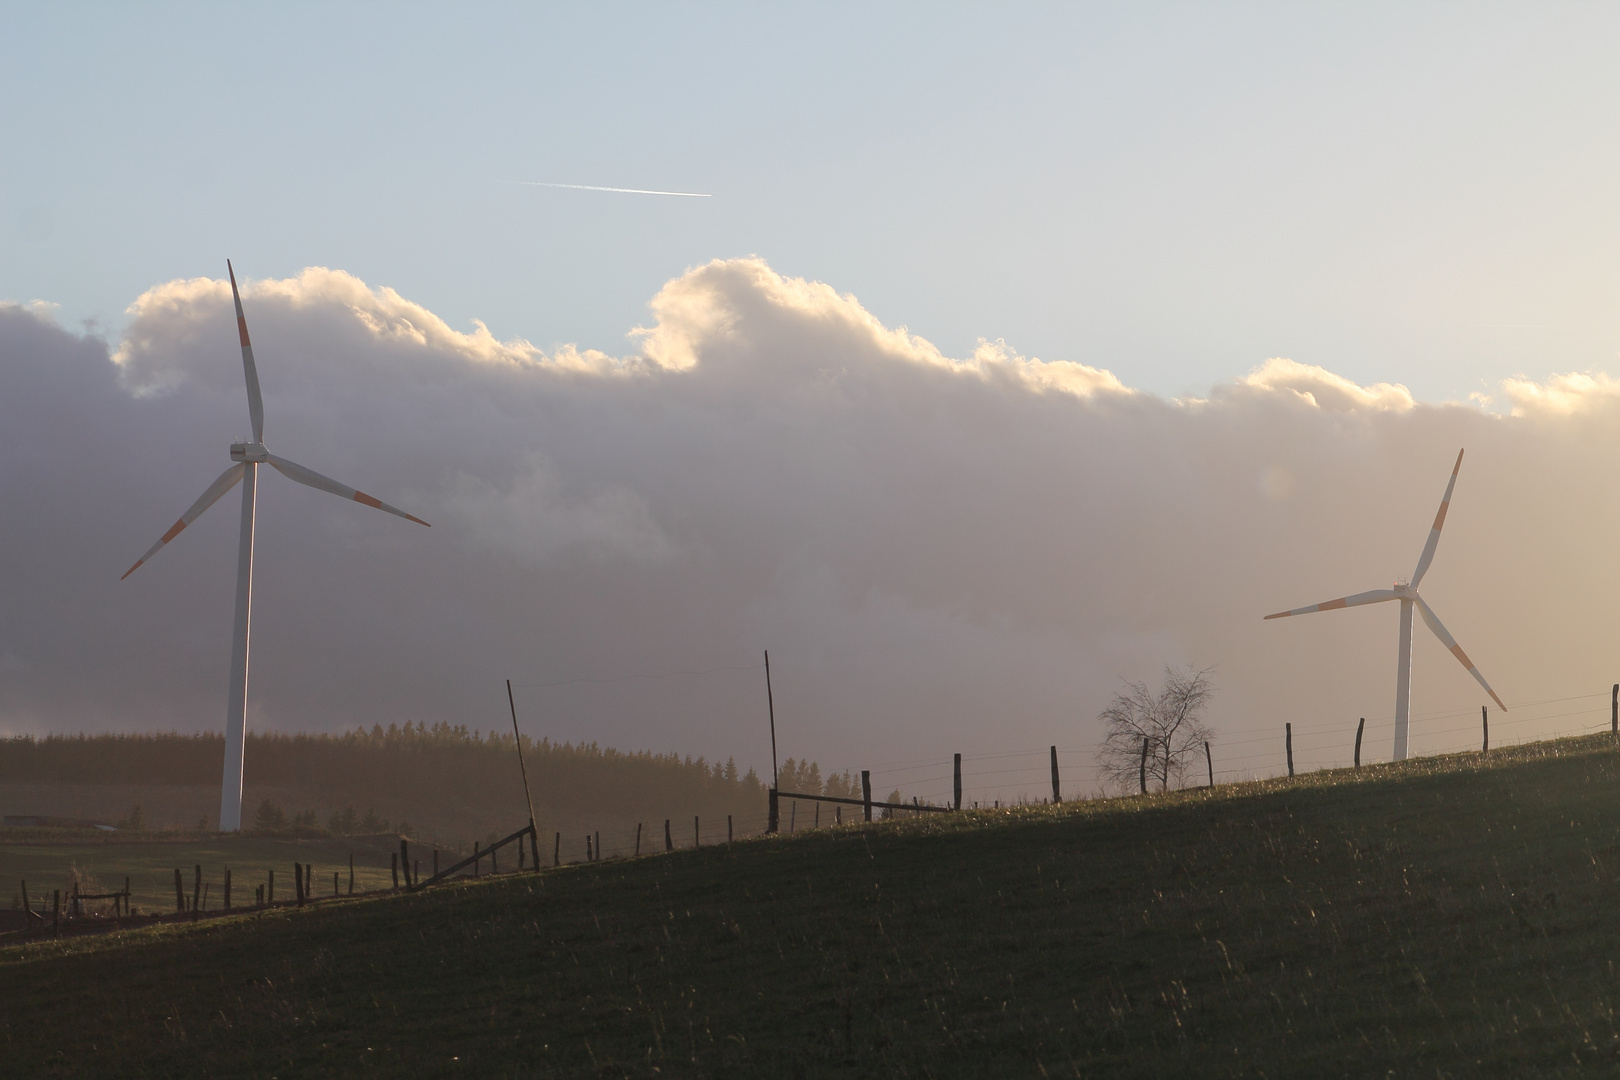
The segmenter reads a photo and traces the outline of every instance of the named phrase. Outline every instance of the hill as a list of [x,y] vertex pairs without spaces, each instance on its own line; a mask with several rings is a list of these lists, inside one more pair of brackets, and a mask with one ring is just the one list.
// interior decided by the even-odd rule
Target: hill
[[7,1060],[19,1075],[762,1076],[1560,1075],[1613,1068],[1620,1057],[1620,979],[1614,964],[1620,841],[1620,750],[1605,736],[1166,795],[851,825],[327,906],[0,951],[0,978],[16,989],[0,1018]]

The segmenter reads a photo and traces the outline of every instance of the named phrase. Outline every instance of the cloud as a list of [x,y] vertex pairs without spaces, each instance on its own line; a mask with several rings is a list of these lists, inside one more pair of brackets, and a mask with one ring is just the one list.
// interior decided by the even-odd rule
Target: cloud
[[[1281,766],[1281,724],[1291,722],[1301,763],[1347,761],[1356,718],[1369,717],[1368,753],[1385,753],[1393,693],[1395,614],[1382,606],[1263,624],[1260,615],[1409,576],[1459,445],[1468,453],[1426,596],[1510,704],[1607,691],[1618,645],[1608,612],[1620,580],[1613,556],[1620,396],[1601,373],[1512,381],[1499,389],[1512,411],[1419,402],[1400,384],[1362,385],[1310,364],[1273,357],[1197,399],[1169,401],[1128,388],[1102,366],[1024,356],[999,339],[953,358],[909,330],[884,325],[851,296],[749,259],[710,262],[666,283],[620,353],[499,338],[482,324],[457,331],[423,306],[337,270],[311,268],[288,280],[243,282],[273,450],[433,521],[428,531],[268,475],[260,488],[251,722],[285,730],[422,718],[497,726],[508,677],[537,733],[769,763],[761,672],[547,688],[557,680],[737,665],[771,648],[782,753],[876,771],[886,790],[936,772],[884,773],[888,765],[1028,749],[1035,789],[1051,743],[1080,763],[1097,736],[1093,718],[1122,679],[1152,679],[1166,662],[1218,667],[1216,768],[1266,772]],[[228,282],[197,278],[159,284],[137,299],[116,349],[15,305],[0,308],[0,657],[0,725],[12,730],[218,726],[223,709],[237,518],[233,494],[124,583],[119,575],[221,470],[248,421]],[[1480,693],[1446,652],[1424,637],[1416,650],[1414,745],[1425,752],[1471,746]],[[1532,706],[1491,724],[1498,740],[1607,719],[1605,697],[1553,716]],[[982,788],[1022,782],[986,766]]]

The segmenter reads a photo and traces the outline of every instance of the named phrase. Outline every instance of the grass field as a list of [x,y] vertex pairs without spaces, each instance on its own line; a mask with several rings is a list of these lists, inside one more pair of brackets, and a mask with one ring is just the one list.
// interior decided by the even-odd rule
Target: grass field
[[0,978],[9,989],[0,1016],[0,1059],[18,1076],[1053,1076],[1551,1076],[1620,1069],[1620,751],[1596,738],[1373,768],[1152,797],[853,826],[358,901],[0,950]]
[[52,888],[67,892],[76,874],[83,892],[113,891],[129,880],[132,906],[138,912],[171,912],[176,908],[172,871],[181,868],[188,897],[193,887],[194,868],[200,865],[209,888],[209,911],[220,905],[225,867],[232,870],[233,901],[239,905],[251,901],[254,886],[267,882],[267,871],[276,870],[278,899],[292,899],[294,862],[312,865],[316,895],[330,895],[334,871],[341,874],[341,887],[347,891],[350,855],[354,857],[355,891],[391,887],[390,853],[398,853],[398,839],[391,836],[366,836],[303,840],[271,839],[249,835],[215,835],[144,839],[52,838],[47,830],[28,830],[21,844],[0,833],[0,882],[5,884],[8,900],[20,904],[20,886],[25,880],[35,909],[43,895],[48,908]]

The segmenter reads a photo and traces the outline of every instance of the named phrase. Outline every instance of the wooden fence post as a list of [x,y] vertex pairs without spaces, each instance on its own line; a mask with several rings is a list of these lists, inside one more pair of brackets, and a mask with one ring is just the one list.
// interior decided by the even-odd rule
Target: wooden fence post
[[1204,747],[1206,754],[1206,762],[1208,770],[1208,787],[1214,787],[1212,757],[1209,742],[1205,740]]
[[701,835],[699,823],[699,817],[694,815],[694,847],[701,847]]
[[727,817],[727,835],[728,843],[733,842],[733,830],[732,815],[728,814]]
[[1050,748],[1050,758],[1052,789],[1052,802],[1056,804],[1061,803],[1058,760],[1055,744]]
[[1289,776],[1293,777],[1295,774],[1292,750],[1291,723],[1285,723],[1285,746]]
[[1482,732],[1483,736],[1482,751],[1482,755],[1488,754],[1489,746],[1488,723],[1488,707],[1482,705],[1481,709],[1482,715]]
[[1611,696],[1611,731],[1620,737],[1620,683],[1616,683],[1613,688]]
[[554,867],[560,866],[560,832],[554,832]]
[[773,786],[768,791],[768,810],[767,833],[774,834],[778,832],[779,822],[779,801],[777,789]]
[[1355,741],[1354,758],[1354,767],[1359,770],[1362,739],[1365,723],[1364,717],[1359,720]]
[[596,852],[597,860],[600,861],[602,857],[602,847],[599,830],[595,833],[596,845]]
[[635,845],[634,852],[635,856],[639,857],[639,850],[641,841],[642,827],[642,823],[638,822],[636,828]]
[[405,881],[406,889],[413,888],[408,850],[408,843],[405,837],[401,837],[400,842],[399,861]]
[[587,849],[587,863],[595,861],[592,846],[592,841],[591,834],[587,833],[586,839]]
[[953,785],[954,810],[960,811],[962,804],[962,779],[961,768],[962,756],[957,752],[954,756]]
[[869,823],[872,819],[872,804],[870,774],[869,770],[862,770],[861,774],[864,809],[864,820]]
[[224,868],[224,882],[223,905],[224,909],[229,910],[231,907],[231,889],[232,883],[230,867]]
[[174,879],[177,907],[177,912],[184,913],[185,909],[185,899],[183,885],[183,880],[179,868],[174,868]]
[[790,802],[790,826],[789,831],[791,835],[796,830],[796,799]]
[[[306,898],[305,879],[303,864],[295,862],[294,866],[295,880],[295,898],[297,906],[304,906]],[[396,874],[396,889],[397,887],[397,872]]]
[[666,852],[673,851],[673,846],[670,828],[670,819],[665,819],[664,828],[666,844]]
[[1147,794],[1146,771],[1146,766],[1149,750],[1150,739],[1145,735],[1143,739],[1139,773],[1140,794]]
[[531,820],[529,835],[531,856],[535,873],[539,872],[541,865],[538,853],[537,829]]
[[32,912],[26,887],[26,880],[21,881],[21,889],[24,912],[24,924],[25,932],[31,935],[32,921],[31,923]]
[[391,873],[393,890],[398,892],[399,886],[399,877],[398,856],[398,852],[391,852]]

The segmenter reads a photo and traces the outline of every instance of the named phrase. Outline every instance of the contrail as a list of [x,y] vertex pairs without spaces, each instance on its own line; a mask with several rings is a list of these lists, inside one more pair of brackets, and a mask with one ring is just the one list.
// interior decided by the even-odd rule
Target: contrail
[[586,185],[540,182],[516,181],[505,181],[511,183],[532,186],[540,186],[552,188],[620,193],[703,198],[713,197],[707,193],[698,193],[624,188]]

